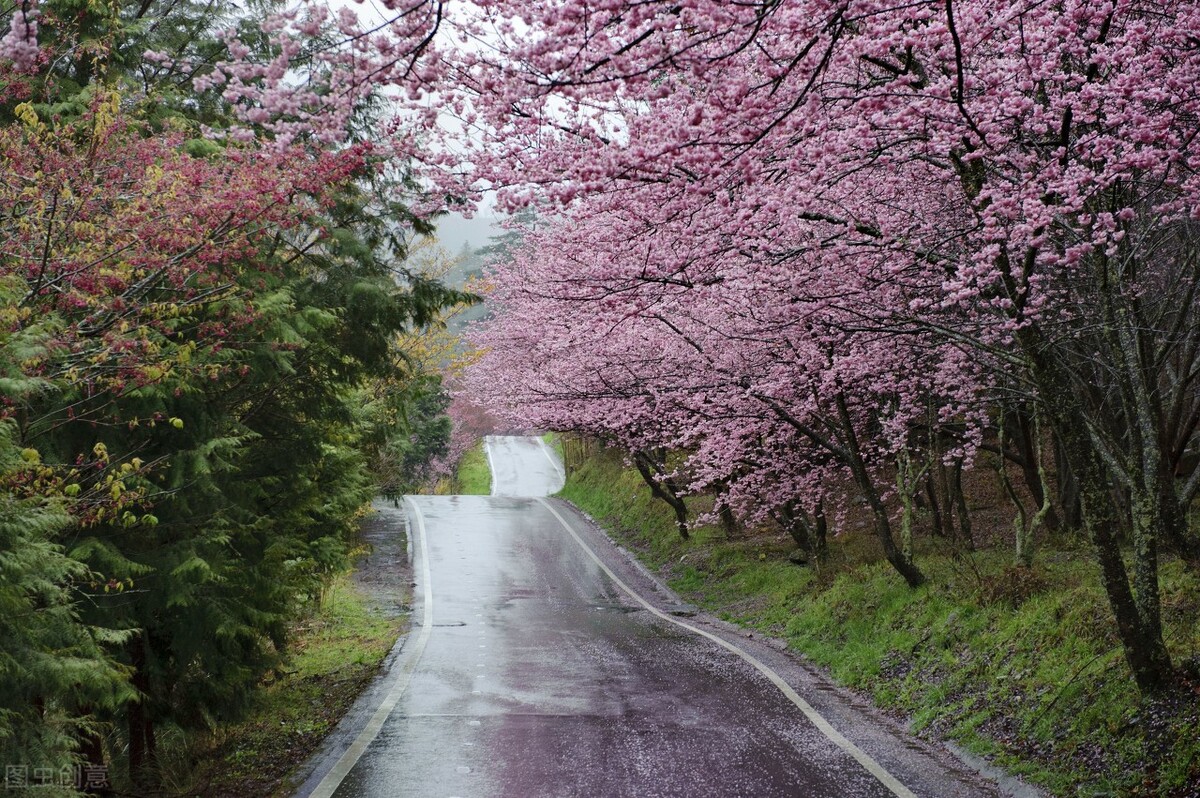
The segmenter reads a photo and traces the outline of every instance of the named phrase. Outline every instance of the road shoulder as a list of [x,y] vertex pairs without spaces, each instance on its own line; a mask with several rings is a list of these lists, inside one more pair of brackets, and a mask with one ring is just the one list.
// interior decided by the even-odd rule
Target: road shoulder
[[938,796],[960,794],[1003,796],[1010,798],[1042,798],[1042,792],[977,760],[972,762],[951,748],[910,734],[903,720],[873,707],[868,698],[839,686],[800,654],[789,649],[785,641],[749,631],[702,611],[681,599],[629,551],[615,542],[598,524],[568,501],[558,498],[546,500],[561,514],[605,566],[649,604],[667,615],[686,618],[687,624],[714,635],[745,651],[778,675],[840,733],[919,794]]
[[[375,513],[363,523],[363,542],[370,547],[369,553],[357,562],[353,574],[354,584],[368,596],[368,603],[381,613],[409,616],[412,612],[413,592],[412,548],[405,507],[382,502],[375,503]],[[301,796],[309,796],[366,726],[391,689],[406,655],[413,628],[407,626],[382,662],[376,675],[365,687],[315,752],[293,770],[287,781],[288,788],[280,793]]]

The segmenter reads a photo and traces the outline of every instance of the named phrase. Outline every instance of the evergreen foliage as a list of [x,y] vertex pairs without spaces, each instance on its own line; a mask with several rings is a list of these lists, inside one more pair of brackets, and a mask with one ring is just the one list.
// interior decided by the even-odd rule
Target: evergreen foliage
[[[36,449],[19,446],[17,425],[7,419],[0,421],[0,640],[5,641],[0,650],[0,761],[10,764],[32,784],[34,769],[58,774],[74,765],[72,753],[78,740],[96,732],[88,708],[114,709],[132,698],[124,670],[111,658],[111,648],[122,643],[127,636],[115,628],[88,625],[80,619],[81,599],[98,593],[97,575],[66,553],[59,540],[71,521],[60,500],[40,497],[28,488],[46,477],[48,469]],[[21,373],[20,362],[44,349],[47,333],[43,325],[36,324],[13,333],[0,326],[0,385],[9,402],[47,392],[52,386]],[[12,283],[0,287],[6,308],[13,295]]]
[[[376,492],[417,490],[450,436],[439,379],[403,356],[397,339],[441,322],[442,309],[471,299],[405,267],[409,238],[432,228],[406,204],[420,194],[404,163],[364,141],[382,113],[379,101],[364,96],[337,147],[313,133],[287,143],[254,128],[236,141],[204,135],[243,124],[218,86],[197,90],[191,80],[232,54],[221,29],[236,28],[249,58],[270,59],[282,46],[265,32],[277,4],[46,1],[37,8],[38,52],[29,65],[0,59],[0,204],[9,209],[0,219],[0,637],[0,761],[61,772],[78,765],[109,769],[114,785],[142,792],[160,780],[156,759],[165,731],[191,733],[241,718],[252,694],[286,662],[289,624],[345,568],[358,514]],[[332,45],[325,25],[301,44],[315,52]]]

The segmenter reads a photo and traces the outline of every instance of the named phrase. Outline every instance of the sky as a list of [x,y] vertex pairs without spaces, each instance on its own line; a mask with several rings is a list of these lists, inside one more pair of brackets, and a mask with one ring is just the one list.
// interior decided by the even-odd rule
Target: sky
[[[500,232],[499,219],[490,204],[489,198],[485,196],[483,211],[472,219],[467,219],[460,214],[449,214],[438,221],[438,239],[443,248],[451,253],[457,253],[467,244],[472,250],[488,244],[491,237]],[[355,11],[364,22],[382,23],[386,18],[386,10],[378,0],[366,0],[360,3],[349,0],[325,0],[332,9],[347,7]]]
[[466,219],[458,214],[451,214],[438,222],[438,240],[446,250],[456,254],[465,244],[474,250],[490,243],[490,238],[500,232],[497,218],[489,216],[478,216],[472,219]]

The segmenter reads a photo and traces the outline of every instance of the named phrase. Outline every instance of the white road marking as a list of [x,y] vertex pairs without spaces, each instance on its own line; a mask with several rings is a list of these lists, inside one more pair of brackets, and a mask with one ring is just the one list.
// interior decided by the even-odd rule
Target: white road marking
[[860,763],[867,771],[899,798],[917,798],[917,796],[864,751],[840,733],[813,707],[806,701],[776,672],[757,658],[730,642],[716,635],[680,620],[659,610],[644,599],[615,574],[586,543],[562,515],[546,500],[538,497],[539,502],[551,513],[584,551],[616,585],[647,610],[661,619],[705,638],[732,652],[759,671],[770,681],[831,741]]
[[565,470],[556,457],[547,443],[539,437],[537,440],[541,449],[557,473],[565,480]]
[[421,630],[409,655],[385,698],[350,746],[310,794],[308,798],[330,798],[355,765],[378,734],[384,723],[395,707],[410,682],[418,662],[427,644],[433,628],[433,597],[430,565],[424,519],[417,504],[410,498],[405,498],[412,508],[416,524],[422,564],[423,609]]
[[484,441],[484,447],[491,475],[490,495],[495,496],[497,487],[497,475],[490,445],[492,436],[485,436]]

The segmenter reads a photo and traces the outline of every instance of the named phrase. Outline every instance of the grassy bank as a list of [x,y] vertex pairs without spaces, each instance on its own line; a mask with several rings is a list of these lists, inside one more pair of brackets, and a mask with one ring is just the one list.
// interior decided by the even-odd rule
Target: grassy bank
[[193,741],[177,753],[179,763],[163,762],[163,770],[179,780],[167,787],[174,794],[226,798],[290,795],[287,775],[314,752],[374,675],[407,622],[406,618],[388,618],[370,608],[367,596],[346,575],[334,582],[314,614],[295,625],[290,658],[279,678],[259,693],[246,721],[224,727],[205,739]]
[[454,479],[454,493],[461,495],[489,495],[491,490],[491,473],[482,441],[474,447],[466,452],[459,462]]
[[[869,694],[879,705],[909,718],[915,731],[955,741],[1060,796],[1166,796],[1184,798],[1200,797],[1200,673],[1186,679],[1166,698],[1153,702],[1140,701],[1124,662],[1109,609],[1087,549],[1065,542],[1040,552],[1033,569],[1013,569],[1009,550],[997,549],[949,556],[928,554],[919,559],[930,584],[917,590],[907,588],[887,564],[878,561],[872,539],[851,531],[832,541],[833,557],[818,571],[789,563],[790,540],[764,532],[729,540],[718,528],[696,528],[689,542],[678,539],[669,507],[652,499],[635,472],[623,468],[617,455],[603,451],[573,469],[562,495],[598,520],[660,572],[686,599],[728,619],[783,638],[846,685]],[[1164,616],[1171,653],[1177,662],[1200,664],[1200,580],[1171,561],[1164,566]]]
[[561,437],[557,434],[552,432],[542,434],[541,438],[546,445],[550,447],[558,456],[560,460],[564,459],[564,450]]

